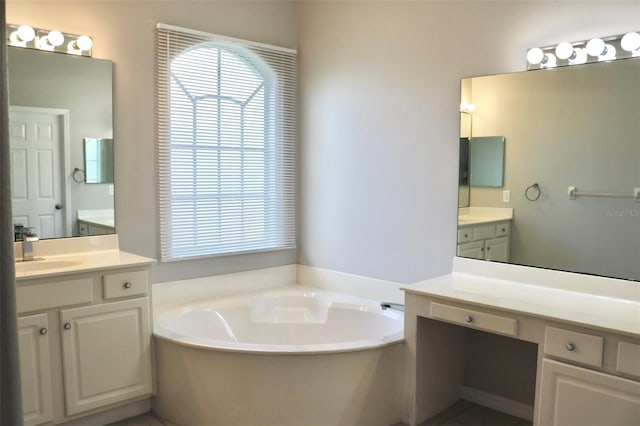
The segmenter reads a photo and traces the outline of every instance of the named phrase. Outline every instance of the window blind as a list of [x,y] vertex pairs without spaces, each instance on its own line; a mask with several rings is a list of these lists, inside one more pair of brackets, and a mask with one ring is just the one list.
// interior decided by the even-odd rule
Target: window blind
[[157,25],[157,101],[159,204],[162,261],[208,256],[291,248],[295,247],[296,66],[296,52],[289,49],[225,37],[162,24]]

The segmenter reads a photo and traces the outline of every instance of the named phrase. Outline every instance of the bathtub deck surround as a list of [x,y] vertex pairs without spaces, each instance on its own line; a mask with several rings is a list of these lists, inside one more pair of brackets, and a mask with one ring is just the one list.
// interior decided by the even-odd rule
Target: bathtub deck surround
[[304,265],[292,264],[281,266],[184,280],[153,284],[154,295],[153,302],[156,307],[170,303],[181,303],[205,299],[231,296],[299,284],[371,299],[396,303],[404,303],[404,294],[400,289],[403,284]]
[[[405,390],[408,424],[415,425],[435,415],[461,397],[513,415],[533,421],[535,425],[588,424],[637,424],[640,413],[640,321],[640,295],[637,282],[456,258],[453,273],[404,287],[406,294],[405,339],[407,344]],[[503,339],[497,348],[511,346],[523,351],[530,361],[519,358],[518,368],[536,372],[531,378],[531,399],[492,392],[467,386],[463,368],[476,354],[466,352],[479,337],[484,343]],[[435,340],[441,343],[436,346],[429,344]]]
[[25,425],[54,424],[106,424],[149,411],[153,384],[151,370],[151,323],[148,269],[155,260],[120,251],[116,235],[40,241],[35,248],[36,260],[16,263],[17,302],[24,417]]

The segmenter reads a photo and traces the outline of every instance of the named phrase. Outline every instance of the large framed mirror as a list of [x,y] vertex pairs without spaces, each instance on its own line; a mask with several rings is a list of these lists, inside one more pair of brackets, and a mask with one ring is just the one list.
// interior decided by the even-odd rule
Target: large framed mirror
[[[16,240],[20,240],[24,229],[32,227],[41,239],[115,233],[114,223],[112,61],[11,47],[9,51],[9,81],[12,208]],[[87,163],[87,148],[94,149],[88,156],[96,161]],[[98,168],[100,172],[99,177],[94,174]],[[87,175],[87,164],[91,167]]]
[[[469,78],[462,81],[461,102],[476,106],[470,114],[471,130],[460,128],[476,137],[503,135],[505,143],[503,187],[479,187],[460,184],[458,227],[458,256],[640,281],[640,119],[640,57],[624,60],[517,73]],[[461,170],[461,174],[469,175],[468,170]]]

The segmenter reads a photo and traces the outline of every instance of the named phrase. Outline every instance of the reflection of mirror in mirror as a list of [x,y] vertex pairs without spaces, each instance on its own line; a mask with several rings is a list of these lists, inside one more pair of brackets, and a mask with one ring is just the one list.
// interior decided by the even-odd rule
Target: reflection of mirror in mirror
[[[469,206],[460,210],[466,219],[459,224],[458,255],[490,259],[488,252],[499,239],[501,243],[499,260],[517,264],[592,274],[640,281],[640,202],[633,200],[633,190],[640,185],[640,59],[625,60],[554,69],[463,79],[462,101],[475,104],[477,108],[473,113],[473,135],[503,135],[509,143],[505,156],[504,184],[502,188],[470,187]],[[570,198],[567,191],[571,185],[586,193],[621,193],[629,196],[612,198],[586,196]],[[535,183],[540,191],[527,199],[524,192]]]
[[[91,185],[73,180],[73,169],[85,169],[83,140],[87,135],[103,140],[113,138],[112,111],[112,63],[108,61],[40,51],[9,47],[9,89],[10,103],[13,206],[14,223],[35,228],[41,239],[83,235],[79,215],[90,222],[96,217],[100,218],[98,226],[106,225],[100,232],[114,232],[113,217],[113,184]],[[109,217],[108,223],[104,222],[105,215]],[[113,172],[108,179],[113,180]]]
[[470,185],[473,187],[503,187],[504,159],[504,152],[505,138],[501,136],[473,136],[470,141],[470,158],[468,163],[470,179]]
[[99,138],[84,138],[84,154],[85,182],[93,184],[104,183],[113,183],[114,179],[113,154],[113,139]]

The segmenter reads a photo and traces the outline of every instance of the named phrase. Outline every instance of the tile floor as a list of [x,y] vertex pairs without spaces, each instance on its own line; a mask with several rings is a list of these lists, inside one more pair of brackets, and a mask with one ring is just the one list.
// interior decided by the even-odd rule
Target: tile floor
[[419,426],[532,426],[532,422],[525,420],[479,405],[463,400],[459,401],[432,418],[424,422]]
[[[421,424],[420,426],[532,426],[532,422],[528,421],[491,409],[472,403],[461,400],[432,418]],[[179,426],[168,422],[159,420],[149,413],[115,423],[108,426]],[[403,426],[401,423],[393,426]]]

